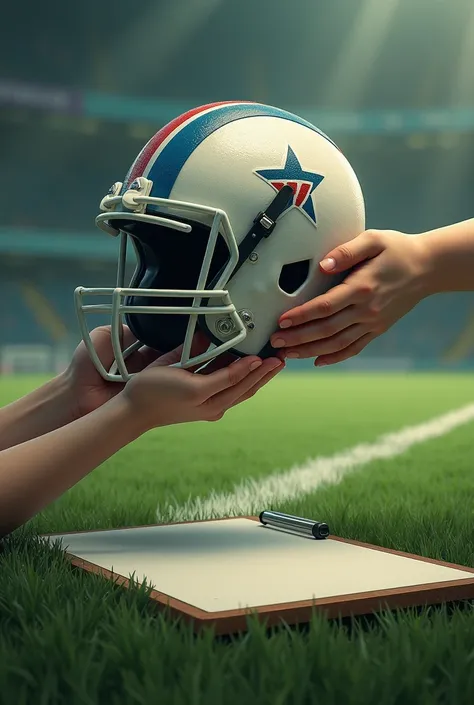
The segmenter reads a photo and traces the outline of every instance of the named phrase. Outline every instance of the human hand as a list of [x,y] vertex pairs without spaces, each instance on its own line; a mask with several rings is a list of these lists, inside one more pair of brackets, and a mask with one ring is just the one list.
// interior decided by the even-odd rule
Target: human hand
[[341,362],[361,352],[369,342],[386,331],[398,320],[411,310],[426,294],[424,287],[424,275],[427,258],[425,254],[423,238],[392,231],[370,230],[329,252],[320,264],[321,271],[332,275],[351,270],[343,282],[316,298],[283,314],[279,321],[280,330],[272,336],[272,347],[281,348],[282,357],[295,358],[316,357],[315,366],[321,366]]
[[121,394],[141,427],[142,432],[156,427],[201,420],[208,421],[219,421],[228,409],[249,399],[284,368],[284,362],[276,358],[269,358],[263,361],[254,355],[235,360],[232,355],[222,355],[197,374],[189,370],[169,366],[180,359],[181,349],[179,348],[159,358],[127,382]]
[[[67,381],[72,408],[72,419],[79,418],[98,408],[122,391],[124,384],[117,382],[109,382],[103,379],[93,363],[84,343],[82,341],[75,350],[70,364],[64,374]],[[108,370],[114,361],[114,355],[111,338],[111,326],[101,326],[91,331],[91,340],[99,358],[104,366]],[[160,353],[145,347],[130,356],[127,361],[128,367],[132,372],[138,372],[159,357]],[[128,326],[123,326],[123,332],[122,349],[124,350],[136,341]]]

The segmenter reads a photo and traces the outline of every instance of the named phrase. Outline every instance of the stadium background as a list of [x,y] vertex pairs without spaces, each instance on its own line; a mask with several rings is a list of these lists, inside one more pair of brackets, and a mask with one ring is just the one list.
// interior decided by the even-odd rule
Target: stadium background
[[[470,0],[381,0],[316,2],[294,0],[290,3],[212,0],[142,1],[139,6],[117,0],[112,6],[87,0],[77,6],[53,0],[28,9],[28,22],[23,4],[8,4],[2,11],[0,54],[0,280],[2,284],[0,340],[1,372],[51,372],[62,368],[79,338],[73,303],[74,286],[111,286],[115,281],[116,243],[94,227],[99,201],[113,182],[122,179],[136,154],[149,137],[167,121],[192,106],[219,100],[242,99],[274,104],[302,115],[327,133],[339,144],[359,176],[366,199],[367,227],[399,229],[413,234],[474,216],[474,79],[474,17]],[[474,296],[460,293],[433,297],[425,301],[384,336],[373,342],[362,355],[337,369],[467,369],[474,364]],[[311,360],[292,363],[292,369],[308,367]]]

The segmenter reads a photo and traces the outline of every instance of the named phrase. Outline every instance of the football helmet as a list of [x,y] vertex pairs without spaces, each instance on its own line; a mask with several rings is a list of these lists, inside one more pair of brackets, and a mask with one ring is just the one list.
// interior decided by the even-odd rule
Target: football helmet
[[[328,290],[337,280],[319,271],[318,263],[332,248],[357,236],[365,227],[364,201],[360,185],[352,167],[333,141],[309,122],[285,110],[252,102],[229,102],[204,105],[179,116],[156,133],[142,149],[123,182],[116,182],[101,202],[97,226],[120,240],[116,288],[76,288],[75,301],[82,337],[100,374],[109,381],[127,381],[131,376],[125,359],[142,344],[163,352],[182,346],[181,357],[176,366],[185,368],[205,364],[227,350],[238,356],[253,354],[266,357],[276,353],[269,342],[282,313]],[[93,347],[86,319],[88,312],[110,312],[115,363],[109,371],[103,367]],[[125,281],[126,247],[131,240],[138,263],[128,287]],[[195,356],[190,352],[195,331],[202,330],[211,343],[208,350]],[[121,349],[122,322],[127,324],[138,341],[126,350]],[[85,297],[107,296],[107,303],[85,303]]]

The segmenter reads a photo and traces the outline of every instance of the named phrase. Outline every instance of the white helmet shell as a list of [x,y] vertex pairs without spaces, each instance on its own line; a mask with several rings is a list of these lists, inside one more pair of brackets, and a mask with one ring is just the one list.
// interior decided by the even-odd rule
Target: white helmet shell
[[[148,263],[141,261],[128,289],[119,279],[116,289],[76,289],[77,309],[83,337],[103,377],[122,381],[130,377],[119,342],[123,315],[142,345],[152,343],[143,332],[147,326],[133,330],[133,317],[172,313],[186,315],[186,332],[173,342],[184,344],[179,366],[186,367],[207,362],[228,349],[238,354],[271,354],[270,336],[275,332],[280,314],[329,289],[336,280],[320,272],[318,262],[333,248],[354,238],[365,229],[364,201],[359,182],[348,160],[328,137],[305,120],[278,108],[252,103],[233,103],[205,105],[177,118],[154,135],[135,160],[123,184],[118,181],[101,203],[103,213],[96,218],[100,228],[123,238],[118,272],[124,270],[125,240],[132,236],[123,229],[123,222],[157,225],[156,239],[150,239],[160,259],[160,231],[180,239],[179,258],[163,265],[168,268],[167,287],[143,287],[143,275]],[[117,373],[104,370],[93,350],[85,320],[86,311],[99,308],[85,305],[82,297],[99,293],[111,295],[112,303],[100,308],[111,311]],[[206,243],[195,277],[185,288],[180,285],[179,271],[188,255],[185,247],[196,230],[201,234],[205,227]],[[211,349],[195,358],[189,352],[196,327],[204,329],[213,344]],[[225,240],[227,255],[213,278],[208,275],[218,239]],[[171,320],[165,315],[152,318],[156,330]],[[176,271],[176,287],[169,271]],[[276,209],[277,218],[266,217]]]

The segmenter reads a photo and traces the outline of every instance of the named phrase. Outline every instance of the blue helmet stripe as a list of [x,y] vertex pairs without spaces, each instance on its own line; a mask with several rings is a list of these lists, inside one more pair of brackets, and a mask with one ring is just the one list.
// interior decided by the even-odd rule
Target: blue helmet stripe
[[170,141],[161,152],[150,170],[148,176],[153,182],[152,196],[157,197],[168,198],[178,176],[186,161],[203,140],[221,127],[235,121],[249,117],[271,117],[282,118],[304,126],[316,132],[326,139],[337,148],[334,142],[315,126],[301,118],[287,111],[270,106],[248,103],[233,105],[226,105],[199,116],[180,130]]

